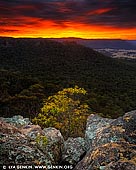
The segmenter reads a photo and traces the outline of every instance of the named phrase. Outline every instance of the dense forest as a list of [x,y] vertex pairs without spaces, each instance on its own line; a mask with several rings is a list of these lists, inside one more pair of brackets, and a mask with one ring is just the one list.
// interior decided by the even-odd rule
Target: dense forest
[[24,38],[20,39],[8,38],[0,38],[0,112],[1,116],[9,117],[16,114],[20,114],[26,117],[34,118],[39,112],[43,104],[43,100],[65,88],[73,87],[76,85],[83,88],[87,91],[87,95],[83,97],[81,103],[85,103],[89,105],[90,113],[98,113],[103,116],[114,118],[124,114],[125,112],[136,109],[136,64],[132,62],[128,61],[110,58],[91,49],[77,44],[73,42],[65,42],[61,43],[44,39],[30,39]]

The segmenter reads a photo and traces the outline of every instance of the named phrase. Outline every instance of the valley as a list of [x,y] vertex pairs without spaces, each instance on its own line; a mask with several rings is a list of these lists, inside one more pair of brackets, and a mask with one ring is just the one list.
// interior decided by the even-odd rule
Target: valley
[[91,113],[98,113],[105,117],[115,118],[129,111],[136,109],[136,66],[134,62],[112,58],[107,56],[92,49],[76,43],[74,42],[59,42],[52,40],[41,38],[0,38],[0,82],[1,80],[0,89],[0,105],[1,109],[0,114],[9,117],[16,114],[27,115],[32,118],[38,114],[42,106],[43,100],[52,95],[65,88],[73,87],[76,85],[83,88],[87,91],[87,96],[82,99],[81,103],[86,103],[89,105]]
[[95,50],[104,54],[108,56],[113,58],[126,59],[136,59],[136,50],[132,50],[120,49],[110,49],[107,48],[103,49],[95,49]]

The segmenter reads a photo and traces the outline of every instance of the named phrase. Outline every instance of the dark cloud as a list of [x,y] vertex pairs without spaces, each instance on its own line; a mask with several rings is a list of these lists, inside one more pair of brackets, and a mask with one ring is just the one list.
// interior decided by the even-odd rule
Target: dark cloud
[[7,0],[0,0],[0,14],[1,20],[0,24],[5,25],[9,23],[9,25],[14,25],[35,24],[31,20],[29,24],[29,21],[21,20],[20,17],[27,17],[36,18],[39,20],[52,20],[57,24],[62,24],[65,22],[71,22],[71,21],[85,24],[89,24],[92,25],[92,24],[109,26],[122,27],[132,27],[132,28],[136,26],[136,11],[135,13],[136,7],[136,0],[13,0],[15,1]]

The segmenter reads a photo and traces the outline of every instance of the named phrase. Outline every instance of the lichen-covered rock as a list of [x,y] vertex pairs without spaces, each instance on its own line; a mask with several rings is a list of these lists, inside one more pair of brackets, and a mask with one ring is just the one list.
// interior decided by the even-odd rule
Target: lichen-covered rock
[[24,164],[22,163],[29,164],[41,163],[45,163],[46,158],[44,154],[39,150],[37,148],[35,144],[31,143],[31,142],[25,135],[21,133],[21,131],[12,125],[11,125],[7,123],[2,120],[0,120],[1,127],[3,127],[0,130],[1,137],[0,142],[0,163],[1,165],[12,164]]
[[[104,167],[103,166],[104,170],[136,170],[136,168],[135,163],[130,163],[132,162],[125,160],[127,161],[124,160],[122,161],[118,161],[114,163],[110,163],[108,166]],[[102,170],[102,168],[100,169]]]
[[22,126],[24,127],[20,128],[21,133],[25,135],[32,140],[35,140],[38,135],[44,135],[44,133],[40,126],[38,125],[28,125],[26,126]]
[[5,122],[10,123],[10,124],[15,126],[15,127],[19,128],[23,126],[26,126],[32,124],[29,119],[30,118],[22,118],[24,117],[20,115],[16,115],[10,118],[2,118]]
[[62,161],[64,164],[68,164],[75,165],[80,161],[82,157],[85,153],[86,152],[85,141],[83,138],[79,137],[75,138],[68,138],[66,142],[65,140],[65,149],[62,156]]
[[113,119],[103,118],[97,115],[98,114],[93,115],[95,114],[92,114],[88,117],[87,122],[85,134],[85,138],[87,149],[89,149],[91,147],[92,143],[92,142],[96,137],[97,133],[99,133],[99,131],[100,131],[111,124],[112,121],[113,123]]
[[1,118],[0,119],[0,134],[2,135],[7,134],[20,133],[21,133],[19,129],[7,123]]
[[[46,155],[49,157],[52,162],[52,164],[55,164],[61,160],[63,149],[64,151],[64,139],[59,130],[56,129],[52,127],[47,128],[43,129],[44,135],[45,137],[46,135],[47,141],[44,140],[43,144],[41,145],[39,145],[39,147],[45,154]],[[46,145],[46,147],[44,147],[44,143],[48,143]]]
[[59,163],[65,163],[74,165],[76,170],[136,170],[136,111],[132,111],[117,119],[112,119],[102,118],[97,115],[92,115],[88,118],[87,123],[85,136],[85,140],[82,138],[68,138],[68,140],[64,142],[61,132],[54,128],[47,128],[42,130],[40,126],[32,124],[28,119],[21,116],[15,116],[12,118],[0,118],[0,164],[4,165],[9,164],[28,164],[35,165],[33,164],[51,165],[55,165]]
[[[119,117],[119,118],[112,121],[110,119],[110,123],[105,126],[96,128],[94,136],[90,142],[90,149],[82,160],[76,165],[75,170],[123,170],[127,170],[130,166],[132,169],[136,169],[136,111],[131,112],[127,113],[122,117]],[[100,123],[95,121],[97,120],[96,119],[94,119],[95,123],[94,124]],[[93,122],[93,118],[91,121]]]
[[0,124],[2,128],[0,128],[0,163],[1,165],[12,164],[28,164],[32,165],[36,164],[49,165],[57,164],[60,160],[62,153],[62,152],[64,145],[64,141],[62,136],[60,132],[54,128],[48,128],[43,130],[37,125],[32,125],[31,123],[27,124],[25,122],[23,127],[22,123],[17,129],[18,125],[16,123],[16,128],[13,124],[15,123],[10,123],[5,122],[5,118],[1,118],[0,120]]
[[[112,143],[108,143],[95,148],[91,151],[87,153],[87,154],[84,158],[77,166],[75,169],[79,169],[81,168],[84,170],[93,170],[98,169],[98,170],[103,168],[104,169],[110,167],[112,163],[114,166],[115,162],[117,166],[117,162],[124,161],[126,161],[136,167],[135,164],[136,153],[135,149],[136,149],[134,145],[130,144],[129,144],[126,142],[118,143],[114,142]],[[123,169],[125,170],[125,168]]]

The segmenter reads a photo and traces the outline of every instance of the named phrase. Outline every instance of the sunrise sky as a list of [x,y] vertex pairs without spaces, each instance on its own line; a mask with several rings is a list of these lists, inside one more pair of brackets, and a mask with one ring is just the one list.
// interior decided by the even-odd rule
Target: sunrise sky
[[0,0],[0,36],[21,37],[40,37],[51,38],[70,37],[91,38],[99,39],[103,38],[122,39],[136,39],[136,0]]

